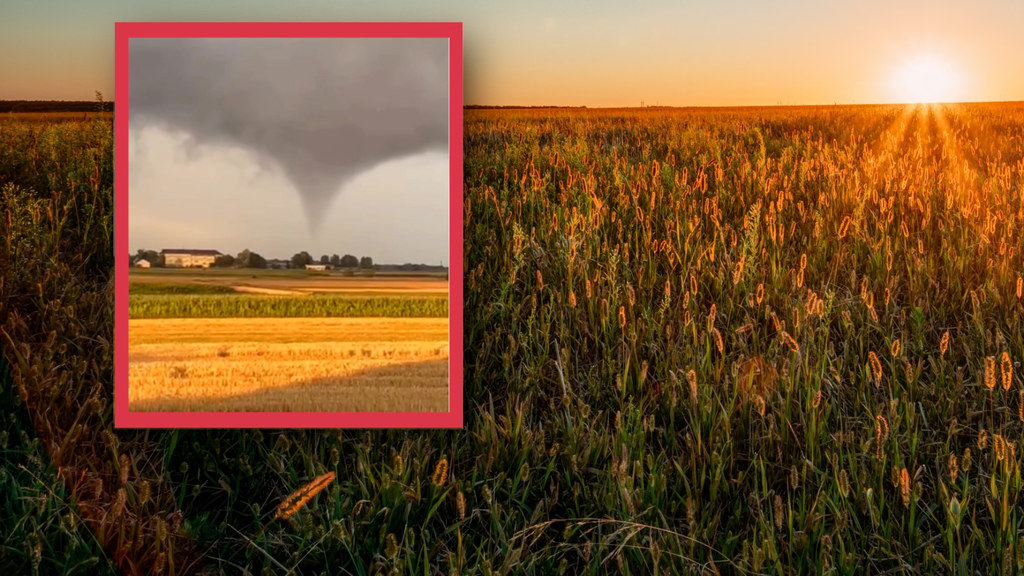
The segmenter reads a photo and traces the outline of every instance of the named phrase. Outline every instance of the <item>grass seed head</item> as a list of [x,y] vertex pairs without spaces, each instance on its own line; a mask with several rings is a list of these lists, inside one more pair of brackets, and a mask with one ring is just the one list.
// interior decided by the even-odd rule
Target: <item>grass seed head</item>
[[876,454],[877,458],[881,459],[883,446],[889,435],[889,425],[886,418],[879,413],[876,417]]
[[304,485],[284,499],[281,504],[277,507],[274,519],[279,519],[286,520],[294,515],[311,500],[328,486],[334,480],[336,476],[334,472],[327,472]]
[[948,349],[950,338],[949,332],[948,330],[944,332],[940,342],[940,355],[944,356]]
[[903,503],[905,507],[909,507],[911,495],[910,477],[907,469],[903,467],[900,473],[900,490]]
[[397,558],[399,550],[396,538],[393,533],[388,533],[385,539],[385,554],[389,559],[394,560]]
[[882,378],[882,365],[878,357],[874,351],[869,351],[868,356],[871,371],[876,387],[880,385]]
[[119,475],[120,483],[123,485],[127,483],[130,466],[130,460],[127,454],[121,453],[119,460]]
[[139,495],[138,497],[140,506],[146,504],[150,500],[151,496],[151,487],[149,481],[144,481],[140,484],[139,491]]
[[893,358],[895,358],[899,356],[901,349],[901,343],[900,339],[896,339],[892,342],[890,351]]
[[1011,387],[1013,375],[1013,366],[1010,357],[1007,352],[1003,351],[1001,359],[1001,367],[1002,385],[1004,390],[1008,391]]
[[439,488],[443,486],[447,478],[448,472],[448,462],[446,458],[442,458],[436,465],[432,478],[432,483]]
[[994,389],[996,385],[995,357],[989,356],[985,360],[985,366],[984,381],[985,385],[990,391]]
[[1018,416],[1020,421],[1024,423],[1024,389],[1019,391],[1018,398]]
[[687,379],[689,386],[691,397],[694,402],[696,402],[698,396],[698,392],[697,377],[695,370],[692,369],[687,372]]
[[458,491],[456,498],[456,506],[459,520],[462,521],[465,519],[466,511],[466,506],[465,497],[462,491]]

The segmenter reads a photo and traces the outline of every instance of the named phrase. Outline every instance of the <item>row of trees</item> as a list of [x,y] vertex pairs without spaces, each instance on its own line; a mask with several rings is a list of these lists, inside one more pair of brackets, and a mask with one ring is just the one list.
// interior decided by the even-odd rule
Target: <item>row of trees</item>
[[[351,268],[374,269],[372,257],[365,256],[361,258],[348,254],[340,257],[337,253],[331,256],[323,255],[316,261],[308,252],[303,251],[293,255],[289,261],[292,268],[303,268],[307,265],[319,263],[337,268]],[[266,258],[257,253],[245,249],[236,256],[228,254],[217,256],[213,266],[220,268],[255,268],[260,269],[267,268],[269,264]],[[155,250],[140,249],[136,254],[129,258],[132,264],[144,258],[154,267],[165,267],[164,258]]]
[[268,263],[266,259],[257,253],[245,249],[236,256],[226,255],[218,256],[215,260],[214,267],[227,268],[231,267],[242,268],[254,268],[263,269],[268,267]]
[[348,254],[341,256],[334,254],[330,256],[323,254],[317,262],[308,252],[302,251],[292,256],[291,261],[293,267],[301,268],[307,265],[317,263],[325,265],[329,265],[336,268],[361,268],[368,269],[373,268],[373,263],[372,258],[365,256],[361,258]]

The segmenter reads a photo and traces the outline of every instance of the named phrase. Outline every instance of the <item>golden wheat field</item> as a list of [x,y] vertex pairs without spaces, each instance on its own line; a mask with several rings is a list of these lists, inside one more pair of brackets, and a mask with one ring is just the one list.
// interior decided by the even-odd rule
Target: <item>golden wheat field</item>
[[226,318],[191,318],[187,319],[132,319],[129,326],[129,406],[131,411],[217,411],[432,412],[448,410],[448,320],[443,318],[270,318],[248,319]]

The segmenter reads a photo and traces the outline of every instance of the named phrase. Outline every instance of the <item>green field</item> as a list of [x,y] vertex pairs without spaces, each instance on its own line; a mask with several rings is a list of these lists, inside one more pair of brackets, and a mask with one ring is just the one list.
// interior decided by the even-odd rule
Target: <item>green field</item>
[[225,294],[237,294],[236,290],[230,286],[190,283],[171,284],[132,282],[129,288],[129,293],[131,297],[159,295],[163,296],[182,295]]
[[129,317],[135,319],[170,318],[213,318],[232,317],[236,318],[283,317],[383,317],[389,318],[432,317],[439,318],[448,316],[448,299],[444,297],[416,297],[408,296],[390,297],[311,295],[298,297],[186,292],[182,293],[131,295],[129,299]]

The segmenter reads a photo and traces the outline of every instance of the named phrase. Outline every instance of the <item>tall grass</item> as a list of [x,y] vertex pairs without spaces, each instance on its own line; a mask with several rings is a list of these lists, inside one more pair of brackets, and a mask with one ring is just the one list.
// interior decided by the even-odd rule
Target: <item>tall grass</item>
[[[894,106],[672,111],[468,111],[465,129],[465,431],[171,431],[131,433],[110,428],[110,241],[110,179],[104,177],[90,213],[87,169],[69,182],[63,169],[90,137],[56,130],[52,156],[38,126],[4,132],[3,165],[25,170],[0,205],[13,216],[0,256],[4,348],[41,440],[34,453],[49,451],[82,515],[116,563],[157,573],[200,564],[212,572],[494,573],[1014,573],[1021,566],[1020,363],[1024,350],[1019,292],[1024,216],[1024,106],[1006,104],[923,107]],[[297,486],[330,471],[338,478],[299,513],[258,533],[275,507]],[[96,149],[109,175],[109,135]]]

